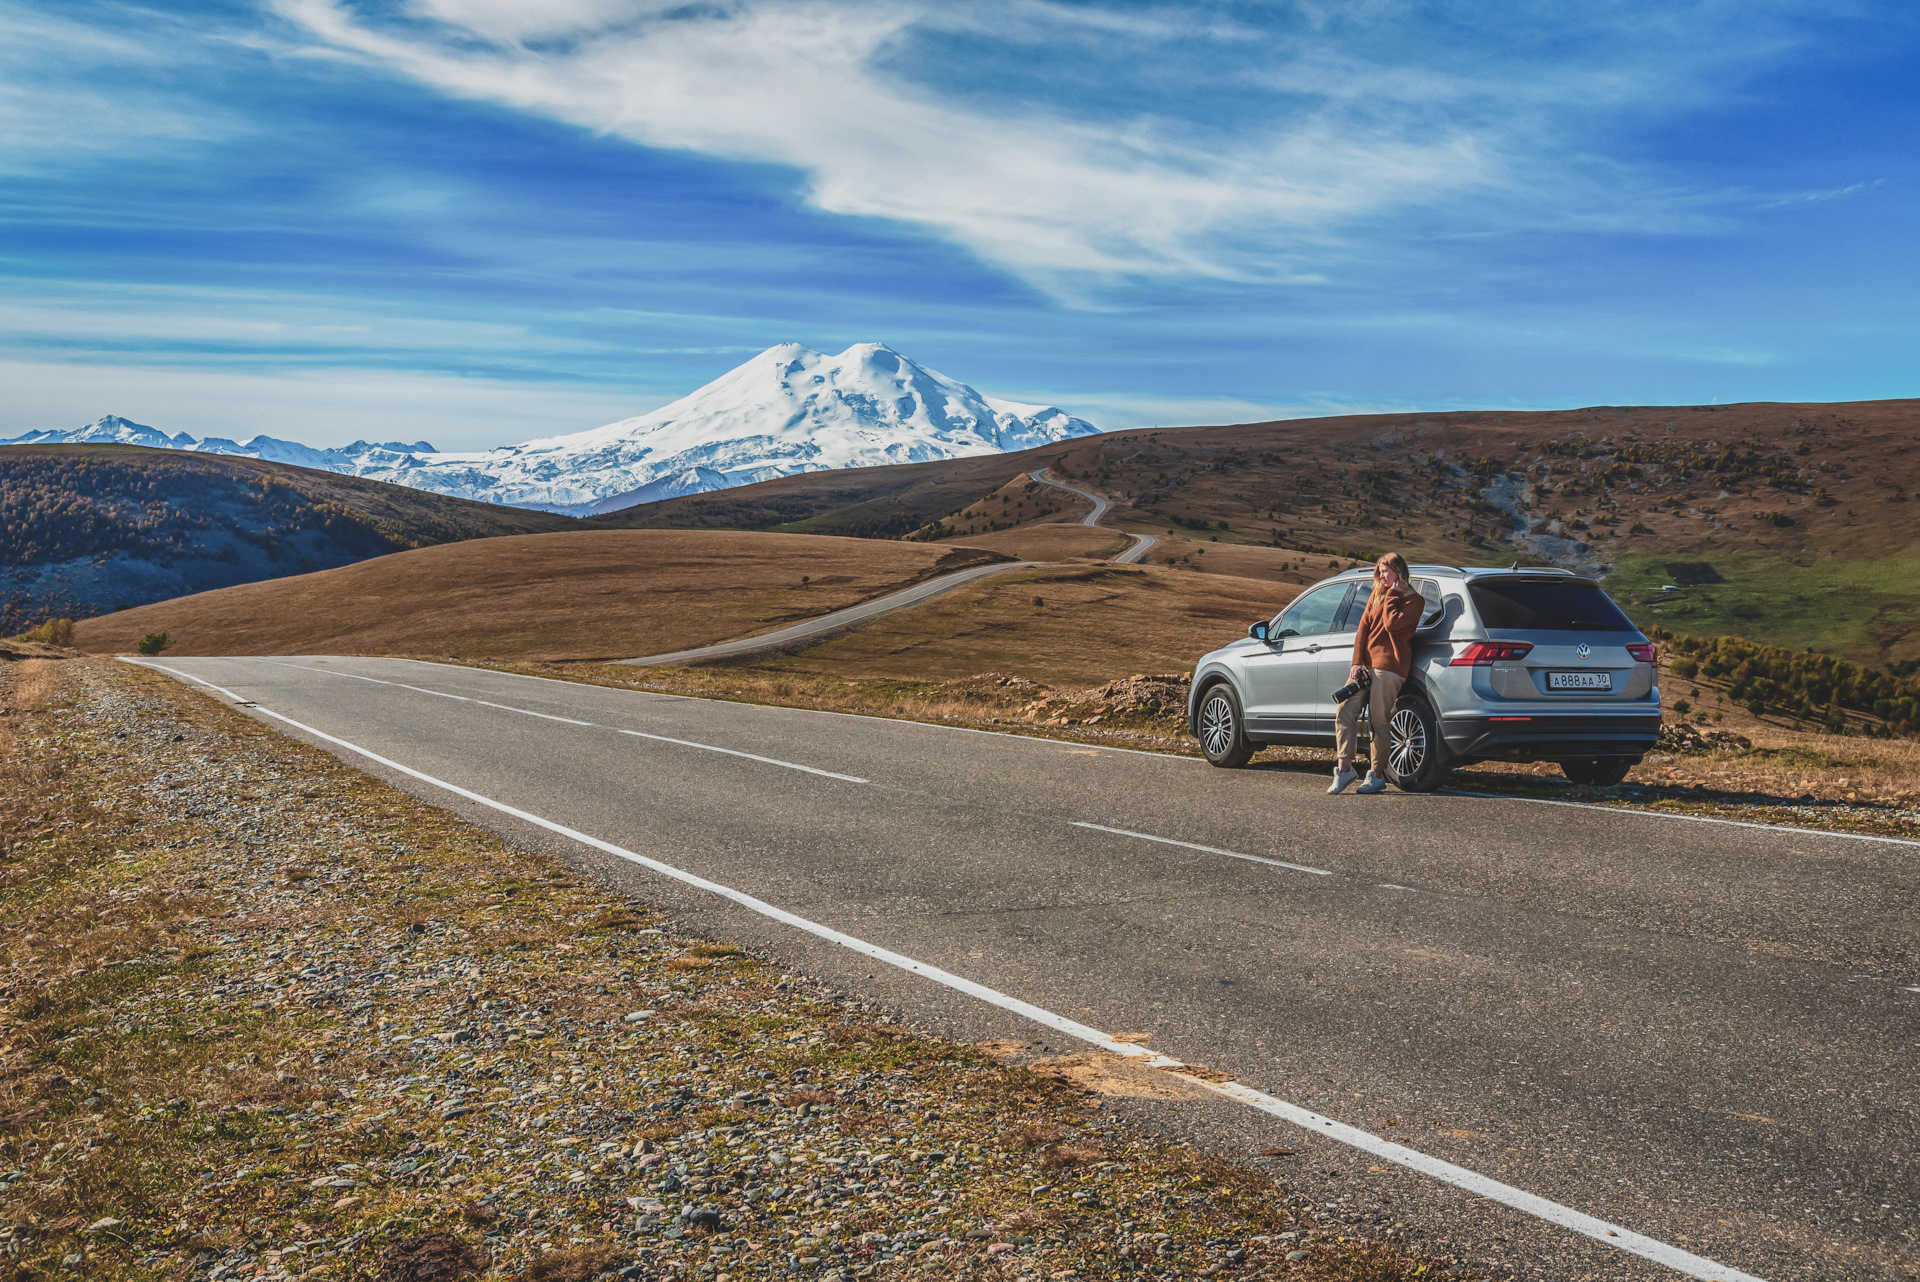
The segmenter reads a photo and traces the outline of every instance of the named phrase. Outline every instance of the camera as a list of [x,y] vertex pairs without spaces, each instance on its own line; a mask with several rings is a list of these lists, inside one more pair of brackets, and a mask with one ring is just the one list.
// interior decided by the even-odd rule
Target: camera
[[1369,689],[1371,682],[1371,671],[1363,670],[1358,678],[1333,692],[1332,699],[1336,704],[1344,702]]

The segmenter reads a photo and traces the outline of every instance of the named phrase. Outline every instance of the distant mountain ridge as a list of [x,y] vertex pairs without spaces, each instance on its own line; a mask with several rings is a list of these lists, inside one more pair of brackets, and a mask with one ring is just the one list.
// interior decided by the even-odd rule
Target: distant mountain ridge
[[478,452],[441,452],[425,441],[354,444],[334,450],[261,435],[243,442],[174,434],[111,415],[79,429],[31,432],[0,444],[123,444],[261,459],[400,484],[454,497],[580,516],[807,472],[952,459],[1021,450],[1097,434],[1101,429],[1058,408],[992,399],[879,343],[858,344],[834,357],[789,342],[770,348],[691,394],[656,411],[594,429]]
[[562,515],[491,505],[265,460],[174,448],[104,449],[59,445],[31,445],[0,451],[0,636],[57,615],[78,618],[205,590],[333,568],[397,551],[499,535],[538,534],[577,529],[580,523]]

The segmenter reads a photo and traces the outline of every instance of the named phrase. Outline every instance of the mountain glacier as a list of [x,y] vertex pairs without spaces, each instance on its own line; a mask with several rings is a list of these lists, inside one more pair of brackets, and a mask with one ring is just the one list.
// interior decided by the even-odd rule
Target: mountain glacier
[[1026,449],[1097,433],[1100,429],[1055,407],[1028,405],[989,398],[878,343],[858,344],[833,357],[790,342],[770,348],[688,396],[650,413],[591,430],[480,452],[441,452],[426,442],[357,443],[338,449],[319,449],[262,435],[243,443],[164,432],[112,415],[79,429],[31,432],[0,444],[116,443],[254,457],[398,483],[458,497],[575,515],[590,515],[686,494],[712,491],[800,472],[937,460]]

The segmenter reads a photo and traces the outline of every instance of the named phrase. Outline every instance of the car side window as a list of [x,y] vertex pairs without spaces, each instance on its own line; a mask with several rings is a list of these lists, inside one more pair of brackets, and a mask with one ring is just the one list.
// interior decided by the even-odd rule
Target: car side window
[[1274,636],[1292,635],[1315,635],[1332,631],[1348,594],[1349,584],[1330,584],[1312,591],[1299,598],[1276,619],[1271,631]]
[[1424,596],[1425,602],[1418,628],[1427,628],[1439,622],[1444,615],[1445,601],[1438,582],[1430,579],[1414,580],[1413,586]]
[[1354,590],[1348,601],[1343,617],[1337,621],[1335,630],[1346,631],[1356,631],[1370,599],[1374,585],[1370,580],[1354,583]]

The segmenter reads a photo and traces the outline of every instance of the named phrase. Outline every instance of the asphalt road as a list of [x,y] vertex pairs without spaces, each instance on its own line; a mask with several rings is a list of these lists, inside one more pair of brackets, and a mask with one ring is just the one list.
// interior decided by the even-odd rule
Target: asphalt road
[[[1051,478],[1049,469],[1041,468],[1028,473],[1032,478],[1046,485],[1066,491],[1094,503],[1093,509],[1080,523],[1085,526],[1097,526],[1112,505],[1108,499],[1093,492],[1068,485]],[[1158,542],[1157,537],[1123,532],[1133,542],[1126,550],[1112,559],[1114,563],[1132,563],[1140,561]]]
[[974,567],[926,581],[903,590],[768,633],[683,651],[618,661],[634,665],[679,664],[763,651],[830,634],[892,611],[914,605],[984,577],[1011,570],[1029,568],[1036,562],[1007,562]]
[[[176,659],[164,664],[423,774],[688,872],[1098,1030],[1150,1034],[1154,1049],[1224,1071],[1248,1086],[1720,1264],[1768,1279],[1912,1278],[1916,1264],[1916,1139],[1920,1139],[1920,847],[1477,796],[1325,796],[1322,778],[1277,768],[1219,771],[1200,762],[892,721],[620,691],[396,659]],[[1280,1146],[1275,1172],[1345,1214],[1404,1224],[1417,1243],[1551,1278],[1672,1278],[1666,1267],[1224,1099],[1116,1102],[1151,1125],[1243,1158]],[[1086,1048],[1042,1024],[402,774],[334,745],[343,759],[670,909],[685,926],[757,948],[953,1037],[1023,1040],[1038,1054]]]

